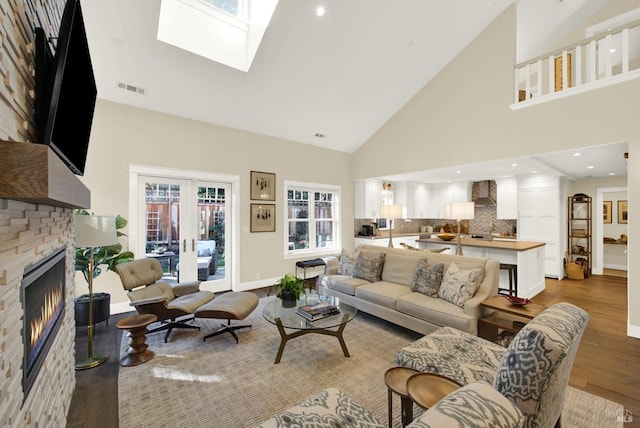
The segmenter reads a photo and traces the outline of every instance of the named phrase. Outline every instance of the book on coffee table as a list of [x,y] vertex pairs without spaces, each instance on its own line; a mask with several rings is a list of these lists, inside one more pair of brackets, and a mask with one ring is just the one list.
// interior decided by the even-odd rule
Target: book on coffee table
[[331,305],[327,303],[323,302],[319,302],[313,305],[307,305],[301,306],[296,309],[296,313],[310,320],[315,320],[323,318],[340,313],[339,309],[335,305]]

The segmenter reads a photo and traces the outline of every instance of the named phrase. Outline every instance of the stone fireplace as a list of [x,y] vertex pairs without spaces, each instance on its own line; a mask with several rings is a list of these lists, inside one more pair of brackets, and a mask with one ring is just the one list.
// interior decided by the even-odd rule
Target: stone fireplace
[[[90,192],[45,145],[28,144],[38,140],[33,112],[34,98],[34,27],[58,28],[61,14],[66,0],[27,0],[4,2],[0,12],[3,29],[3,48],[11,47],[9,53],[3,50],[3,91],[5,95],[0,102],[0,141],[0,180],[0,427],[64,427],[75,384],[75,324],[73,312],[74,285],[73,208],[88,208],[90,204]],[[61,248],[65,248],[64,271],[65,284],[57,334],[50,339],[49,349],[25,398],[23,391],[24,346],[23,341],[23,308],[21,298],[21,284],[27,267],[47,258]]]
[[[5,199],[0,199],[0,427],[20,426],[25,427],[65,426],[67,414],[75,385],[75,324],[73,311],[74,285],[73,219],[72,209]],[[40,360],[38,373],[31,382],[26,396],[23,386],[23,368],[31,371],[25,363],[26,358],[23,337],[23,298],[21,288],[25,272],[32,266],[54,254],[58,249],[63,249],[64,259],[61,267],[65,285],[62,294],[62,309],[58,309],[57,334],[50,336],[47,355]]]
[[26,398],[45,360],[62,322],[65,308],[65,248],[63,247],[25,270],[21,284],[21,299],[23,310],[22,336],[23,348],[22,381],[24,398]]

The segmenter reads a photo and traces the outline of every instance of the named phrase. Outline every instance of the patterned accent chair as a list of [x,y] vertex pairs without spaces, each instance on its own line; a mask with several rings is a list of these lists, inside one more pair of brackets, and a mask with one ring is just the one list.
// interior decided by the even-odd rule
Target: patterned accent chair
[[[478,428],[508,428],[521,427],[524,420],[522,412],[490,385],[484,382],[477,382],[459,389],[444,398],[413,421],[407,428],[449,427],[460,426]],[[276,415],[259,425],[259,428],[280,428],[301,427],[328,428],[344,427],[355,428],[384,428],[388,425],[382,423],[367,409],[338,389],[329,388]]]
[[516,334],[507,348],[469,334],[447,327],[441,328],[401,349],[396,356],[396,363],[419,371],[439,374],[450,378],[464,386],[479,381],[489,382],[500,393],[519,408],[523,414],[525,427],[548,427],[559,426],[567,384],[575,356],[589,318],[588,312],[568,303],[559,303],[548,308],[533,319]]

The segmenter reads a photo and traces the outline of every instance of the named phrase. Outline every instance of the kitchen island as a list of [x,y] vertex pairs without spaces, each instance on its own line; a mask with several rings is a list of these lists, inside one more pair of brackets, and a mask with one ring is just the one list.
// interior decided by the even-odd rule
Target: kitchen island
[[[520,241],[516,239],[498,238],[491,240],[463,237],[461,241],[463,255],[496,259],[503,265],[514,265],[518,268],[515,276],[517,283],[517,293],[519,297],[531,298],[545,289],[545,242]],[[422,237],[416,240],[419,248],[424,249],[438,249],[444,247],[449,247],[454,249],[457,245],[457,240],[445,241],[435,237]],[[509,271],[501,269],[499,287],[503,289],[509,289]]]

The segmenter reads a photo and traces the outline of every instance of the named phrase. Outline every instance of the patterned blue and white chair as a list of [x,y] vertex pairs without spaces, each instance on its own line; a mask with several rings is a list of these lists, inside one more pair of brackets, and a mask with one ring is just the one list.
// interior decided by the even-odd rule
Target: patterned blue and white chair
[[515,335],[507,349],[478,337],[447,327],[441,328],[401,349],[396,356],[396,363],[419,371],[440,374],[464,385],[480,381],[488,382],[523,413],[525,427],[548,427],[559,426],[567,386],[572,365],[589,317],[585,311],[569,303],[559,303],[548,308],[533,319]]
[[[445,397],[432,407],[415,419],[407,428],[451,427],[480,428],[514,428],[521,427],[524,421],[524,416],[520,410],[491,386],[484,382],[476,382],[459,389]],[[325,428],[347,427],[352,428],[386,428],[388,424],[383,424],[374,414],[342,391],[335,388],[329,388],[276,415],[260,424],[258,428],[281,428],[302,427]]]

